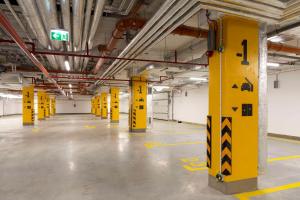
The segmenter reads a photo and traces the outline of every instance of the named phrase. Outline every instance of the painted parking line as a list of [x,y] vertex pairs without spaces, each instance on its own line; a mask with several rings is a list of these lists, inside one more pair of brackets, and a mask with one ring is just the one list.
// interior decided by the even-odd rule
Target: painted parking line
[[33,128],[32,131],[34,133],[38,133],[39,132],[39,128]]
[[300,158],[300,155],[293,155],[291,156],[286,156],[282,157],[272,158],[268,159],[268,162],[272,162],[285,160],[296,159]]
[[198,134],[202,134],[198,132],[196,133],[130,133],[129,135],[132,137],[150,137],[154,136],[169,135],[185,135]]
[[291,143],[300,144],[300,141],[296,140],[288,139],[281,138],[269,136],[268,138],[272,140],[275,140],[287,142]]
[[191,145],[202,144],[206,144],[206,142],[196,141],[191,141],[189,142],[183,142],[173,143],[169,143],[153,142],[145,142],[144,145],[146,148],[150,149],[162,147],[171,147],[185,145]]
[[258,190],[256,191],[243,193],[235,195],[233,196],[240,200],[249,200],[252,198],[250,197],[255,197],[264,195],[281,191],[283,191],[298,188],[300,187],[300,182],[297,182],[293,183],[285,185],[269,188]]
[[[184,158],[180,159],[183,164],[182,167],[187,170],[191,172],[207,170],[206,163],[207,162],[202,162],[199,157],[192,157],[188,158]],[[273,158],[269,158],[268,161],[270,163],[278,161],[288,160],[295,159],[299,159],[300,157],[300,155],[294,155],[290,156],[286,156]]]
[[96,127],[97,126],[88,125],[83,126],[88,129],[95,129]]

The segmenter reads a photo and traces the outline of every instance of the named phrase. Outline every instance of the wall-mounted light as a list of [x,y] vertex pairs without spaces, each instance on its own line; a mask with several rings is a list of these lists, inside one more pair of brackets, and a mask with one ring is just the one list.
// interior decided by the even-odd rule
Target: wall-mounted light
[[70,71],[70,68],[69,61],[66,60],[65,62],[65,66],[67,71]]
[[72,84],[67,85],[70,87],[68,88],[72,88]]

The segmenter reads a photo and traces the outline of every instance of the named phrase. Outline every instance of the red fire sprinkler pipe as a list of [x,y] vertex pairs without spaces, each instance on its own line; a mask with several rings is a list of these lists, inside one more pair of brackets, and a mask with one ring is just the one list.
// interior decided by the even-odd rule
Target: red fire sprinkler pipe
[[47,70],[39,60],[31,53],[29,51],[26,46],[26,45],[18,34],[14,28],[8,20],[4,15],[2,11],[0,11],[0,24],[3,30],[5,30],[11,37],[21,49],[34,64],[34,65],[38,67],[49,80],[64,94],[65,94],[64,92],[58,84],[57,84],[55,80],[51,79],[51,78]]

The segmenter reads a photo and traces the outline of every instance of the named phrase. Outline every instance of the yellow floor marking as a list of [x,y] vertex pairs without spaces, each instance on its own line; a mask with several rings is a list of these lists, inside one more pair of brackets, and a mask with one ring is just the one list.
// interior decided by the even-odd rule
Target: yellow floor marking
[[91,129],[95,129],[97,127],[95,126],[87,125],[83,127],[86,127],[84,128]]
[[183,162],[188,162],[199,161],[199,158],[197,157],[191,157],[189,158],[185,158],[179,159]]
[[240,194],[234,195],[235,197],[241,200],[250,200],[251,197],[261,196],[264,195],[276,192],[287,190],[291,189],[298,188],[300,187],[300,182],[296,182],[294,183],[293,183],[276,187],[270,188],[268,188],[251,192],[242,193]]
[[189,166],[190,165],[183,165],[183,169],[184,168],[189,171],[192,172],[196,171],[207,170],[207,167],[197,167],[197,168]]
[[282,157],[272,158],[268,159],[268,162],[280,161],[284,160],[295,159],[300,158],[300,155],[293,155],[291,156],[286,156]]
[[197,141],[193,141],[191,142],[183,142],[173,143],[169,143],[153,142],[145,142],[144,145],[146,148],[151,149],[157,147],[169,147],[173,146],[188,145],[202,144],[206,144],[206,142]]
[[32,132],[36,133],[39,132],[39,128],[34,128],[33,127]]
[[196,134],[200,134],[198,133],[130,133],[130,136],[139,137],[153,136],[168,135],[183,135]]
[[300,141],[289,139],[280,138],[268,136],[270,137],[267,137],[273,140],[283,141],[297,144],[300,144]]
[[[183,168],[187,170],[192,172],[197,171],[207,170],[208,168],[206,166],[206,162],[200,162],[200,159],[197,157],[193,157],[189,158],[181,158],[180,160],[185,163],[183,166]],[[300,158],[300,155],[293,155],[291,156],[285,156],[281,157],[273,158],[268,159],[269,164],[270,163],[278,161],[288,160],[292,159],[296,159]]]

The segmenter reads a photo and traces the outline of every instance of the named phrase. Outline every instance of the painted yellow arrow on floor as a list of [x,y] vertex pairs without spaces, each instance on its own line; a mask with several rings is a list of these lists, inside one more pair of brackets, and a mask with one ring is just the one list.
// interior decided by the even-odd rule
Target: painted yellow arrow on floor
[[196,141],[191,141],[189,142],[183,142],[173,143],[169,143],[153,142],[146,142],[145,141],[144,146],[149,149],[160,147],[169,147],[173,146],[188,145],[204,144],[206,144],[206,142]]

